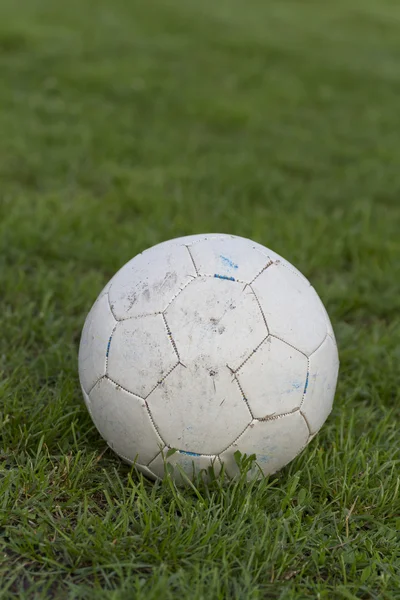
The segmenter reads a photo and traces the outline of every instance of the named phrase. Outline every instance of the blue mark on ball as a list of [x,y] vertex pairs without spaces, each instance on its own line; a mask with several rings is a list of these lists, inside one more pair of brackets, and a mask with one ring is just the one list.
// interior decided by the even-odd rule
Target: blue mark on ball
[[214,277],[217,278],[225,280],[234,281],[235,281],[235,278],[233,277],[226,276],[218,274],[214,274]]
[[225,265],[229,267],[234,269],[238,269],[238,265],[235,263],[230,259],[229,258],[222,255],[220,255],[220,257]]
[[286,390],[285,389],[285,393],[290,394],[295,392],[295,391],[303,388],[304,391],[304,386],[303,382],[296,381],[292,381],[294,382],[291,382],[291,387]]
[[179,453],[182,454],[190,456],[201,456],[201,455],[197,453],[191,452],[180,450],[179,449]]
[[112,336],[110,336],[107,346],[106,356],[108,359],[109,354],[110,346],[112,338]]
[[256,462],[261,463],[268,463],[270,460],[270,455],[262,454],[257,454],[256,457]]
[[309,373],[307,373],[307,374],[304,390],[304,394],[306,394],[308,386],[309,380]]

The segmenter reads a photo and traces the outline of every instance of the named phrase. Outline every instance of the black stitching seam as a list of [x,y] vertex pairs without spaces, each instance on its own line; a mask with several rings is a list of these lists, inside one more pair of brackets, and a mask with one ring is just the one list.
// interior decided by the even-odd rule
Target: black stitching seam
[[255,347],[240,365],[234,370],[232,370],[235,375],[238,373],[238,372],[256,352],[264,343],[268,339],[269,335],[268,333],[263,340]]
[[103,375],[97,379],[95,383],[93,384],[88,392],[86,392],[89,397],[92,391],[97,385],[100,381],[106,377],[105,373],[104,375]]
[[250,426],[254,419],[249,423],[248,423],[239,435],[226,447],[221,451],[219,452],[218,457],[219,457],[230,448],[236,444],[236,443],[246,431]]
[[[282,257],[283,258],[277,258],[273,261],[268,253],[264,253],[261,249],[255,248],[253,249],[255,249],[261,254],[271,260],[273,264],[276,264],[277,266],[281,266],[285,268],[290,271],[298,277],[303,281],[307,283],[311,286],[311,284],[309,280],[298,270],[292,265]],[[268,251],[267,247],[266,250]]]
[[196,276],[198,276],[198,270],[191,251],[190,252],[190,247],[187,245],[185,245],[186,248],[188,252],[192,263],[195,270]]
[[[195,240],[188,244],[182,244],[189,248],[198,244],[205,241],[215,241],[215,240],[219,241],[223,241],[227,238],[223,237],[223,236],[227,234],[219,234],[215,235],[211,234],[212,235],[205,235],[204,237],[200,237],[200,239]],[[227,237],[233,237],[231,236],[227,235],[229,236]]]
[[172,366],[160,380],[158,380],[156,384],[146,396],[144,399],[146,401],[153,392],[158,386],[162,384],[169,375],[180,365],[181,365],[180,361],[179,361]]
[[188,275],[188,277],[191,277],[185,283],[170,300],[166,306],[161,312],[156,314],[162,314],[164,317],[164,314],[177,297],[179,296],[188,285],[196,279],[197,279],[197,274],[196,276]]
[[281,261],[281,259],[278,259],[275,261],[277,265],[281,266],[288,270],[294,274],[304,282],[308,284],[311,288],[311,284],[309,280],[299,271],[298,272],[292,268],[291,268],[290,264],[287,264]]
[[123,322],[129,320],[142,318],[150,316],[158,315],[162,314],[162,311],[158,311],[136,315],[119,319],[116,316],[114,312],[112,307],[110,298],[108,292],[107,294],[109,307],[112,315],[114,319],[117,323]]
[[163,319],[167,332],[168,337],[171,343],[175,353],[177,357],[179,362],[180,362],[180,357],[175,340],[173,339],[171,330],[170,329],[168,324],[164,312],[162,315]]
[[144,313],[139,315],[135,315],[130,317],[126,317],[122,319],[119,319],[118,322],[124,322],[129,320],[133,320],[137,319],[146,318],[151,316],[155,316],[162,315],[162,311],[156,311],[158,312]]
[[254,278],[247,284],[251,286],[258,277],[267,269],[275,263],[270,259],[268,263],[258,272]]
[[258,418],[253,419],[256,421],[263,422],[277,420],[296,413],[301,411],[300,410],[300,409],[301,408],[297,407],[292,410],[287,412],[278,414],[279,415],[273,414],[266,417]]
[[307,354],[303,351],[278,336],[275,335],[270,333],[270,337],[277,339],[282,342],[289,346],[303,355],[308,359],[309,358]]
[[249,403],[243,389],[241,384],[235,372],[234,375],[234,379],[236,382],[242,395],[242,398],[246,404],[247,407],[249,412],[252,419],[254,419],[254,415],[253,414]]
[[300,410],[302,406],[303,406],[305,398],[310,382],[309,383],[310,373],[310,361],[308,357],[307,359],[307,371],[306,380],[305,384],[301,401],[299,407]]
[[317,347],[309,356],[308,358],[311,358],[322,346],[328,337],[330,337],[328,330],[325,335],[325,336],[322,341]]
[[[309,423],[307,419],[305,414],[300,410],[300,414],[303,418],[307,426],[309,433],[308,439],[315,434],[313,434]],[[307,442],[308,444],[308,441]]]
[[119,383],[108,376],[110,375],[104,375],[103,379],[104,378],[108,380],[112,383],[119,388],[123,390],[129,394],[143,401],[145,401],[145,398],[136,393],[133,392],[129,390]]
[[108,303],[110,311],[112,315],[115,320],[115,321],[119,322],[120,321],[116,316],[113,310],[113,306],[112,306],[110,297],[109,293],[111,289],[111,284],[110,287],[107,292]]
[[109,355],[112,339],[117,327],[118,323],[116,323],[111,333],[108,341],[107,346],[105,361],[105,374],[107,377],[108,367],[108,363]]
[[258,305],[264,321],[267,331],[269,334],[269,329],[268,324],[266,319],[265,314],[262,307],[258,297],[255,291],[251,285],[249,285],[250,288],[254,295]]

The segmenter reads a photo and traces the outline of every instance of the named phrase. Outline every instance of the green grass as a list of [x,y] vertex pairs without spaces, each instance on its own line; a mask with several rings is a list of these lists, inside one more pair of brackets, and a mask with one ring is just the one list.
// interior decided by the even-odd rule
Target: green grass
[[[158,599],[400,599],[399,399],[400,379],[400,137],[400,6],[392,0],[341,0],[337,2],[280,0],[133,0],[69,0],[1,0],[0,11],[0,598]],[[218,230],[256,239],[288,258],[312,280],[332,316],[341,355],[341,373],[334,410],[322,432],[296,460],[276,476],[248,486],[243,479],[224,486],[217,482],[209,488],[176,490],[169,480],[153,485],[131,470],[109,451],[93,427],[81,399],[77,374],[77,350],[83,319],[101,288],[120,266],[143,248],[175,236]]]

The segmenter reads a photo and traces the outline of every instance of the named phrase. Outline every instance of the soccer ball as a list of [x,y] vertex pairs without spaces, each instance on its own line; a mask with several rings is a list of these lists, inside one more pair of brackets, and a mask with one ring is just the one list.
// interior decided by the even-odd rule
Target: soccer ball
[[211,234],[184,237],[161,243],[141,253],[121,268],[99,295],[85,322],[79,350],[79,374],[85,402],[96,427],[112,449],[123,459],[153,479],[163,477],[166,465],[178,479],[201,471],[219,473],[223,464],[228,478],[238,474],[237,454],[256,455],[256,464],[249,476],[274,473],[293,459],[317,433],[331,411],[339,365],[336,342],[328,315],[316,291],[299,271],[276,253],[253,241],[232,235]]

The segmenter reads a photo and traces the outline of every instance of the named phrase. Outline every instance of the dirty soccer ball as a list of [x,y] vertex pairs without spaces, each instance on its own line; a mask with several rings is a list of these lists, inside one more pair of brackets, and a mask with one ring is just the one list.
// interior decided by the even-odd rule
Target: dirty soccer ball
[[337,380],[339,360],[333,330],[326,311],[315,290],[299,271],[276,253],[248,239],[224,234],[186,236],[159,244],[141,253],[121,268],[99,295],[85,322],[79,352],[79,375],[86,405],[99,432],[116,453],[151,478],[162,477],[167,464],[177,480],[213,466],[216,476],[223,465],[229,478],[238,473],[237,452],[257,456],[252,474],[270,474],[282,468],[302,450],[322,426],[331,410]]

